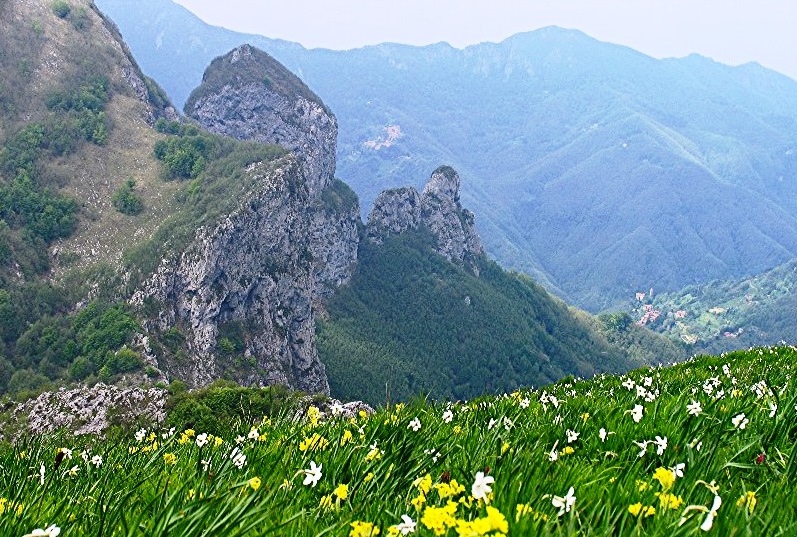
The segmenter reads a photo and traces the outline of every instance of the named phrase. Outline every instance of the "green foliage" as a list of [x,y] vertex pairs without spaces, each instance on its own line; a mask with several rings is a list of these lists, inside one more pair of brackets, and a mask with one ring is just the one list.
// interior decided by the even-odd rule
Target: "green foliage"
[[321,199],[327,211],[340,214],[346,214],[352,212],[357,212],[359,205],[357,194],[344,182],[338,179],[333,179],[329,186],[321,193]]
[[[198,227],[215,221],[233,209],[241,198],[262,185],[245,172],[246,167],[255,162],[269,163],[284,155],[284,148],[251,142],[240,142],[229,138],[202,132],[194,125],[175,122],[159,121],[157,127],[165,132],[176,132],[175,136],[159,141],[155,148],[155,154],[166,158],[171,147],[179,148],[181,139],[186,138],[189,146],[204,147],[205,155],[199,159],[206,164],[206,169],[187,184],[178,198],[179,206],[157,229],[152,239],[138,244],[125,253],[124,262],[133,277],[129,283],[134,286],[153,271],[164,256],[184,249],[192,239]],[[168,168],[164,170],[169,175]]]
[[[44,314],[37,316],[29,326],[15,326],[7,318],[19,311],[10,303],[10,293],[3,291],[0,295],[0,327],[4,343],[14,351],[9,354],[9,361],[16,371],[35,371],[36,386],[45,381],[84,380],[94,373],[108,378],[141,368],[143,363],[138,353],[127,347],[133,333],[141,327],[123,304],[105,305],[95,302],[91,303],[73,315],[64,315],[55,304]],[[13,392],[35,388],[29,385],[17,386],[24,380],[21,376],[16,382],[8,381],[8,390]],[[23,314],[19,320],[25,319]]]
[[12,228],[22,228],[28,232],[34,237],[39,238],[48,243],[56,239],[69,236],[75,228],[76,220],[77,202],[73,199],[56,194],[47,189],[38,188],[26,173],[21,173],[6,184],[0,184],[0,217]]
[[56,0],[52,5],[52,10],[54,14],[58,17],[63,19],[68,17],[71,11],[71,7],[68,3],[63,0]]
[[132,179],[127,179],[112,196],[112,205],[120,212],[127,215],[135,215],[140,214],[143,209],[143,198],[135,190],[135,181]]
[[504,272],[494,263],[482,261],[479,278],[432,252],[434,238],[425,231],[390,237],[381,247],[364,240],[361,244],[357,270],[350,284],[340,290],[328,301],[329,321],[320,322],[317,330],[319,354],[326,367],[333,395],[343,399],[361,399],[373,404],[410,398],[423,392],[434,397],[463,398],[526,386],[546,384],[567,374],[590,375],[599,371],[620,371],[632,363],[619,348],[612,345],[528,278]]
[[228,381],[217,381],[207,387],[192,391],[178,390],[168,401],[166,407],[168,413],[167,424],[182,429],[190,428],[202,431],[217,431],[235,428],[243,424],[260,422],[265,417],[275,416],[287,410],[295,401],[295,396],[285,388],[279,385],[262,388],[244,388]]

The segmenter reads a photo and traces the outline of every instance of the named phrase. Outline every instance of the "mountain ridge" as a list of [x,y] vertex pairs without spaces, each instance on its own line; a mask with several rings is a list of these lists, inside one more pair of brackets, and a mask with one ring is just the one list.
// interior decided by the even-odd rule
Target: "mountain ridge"
[[[407,186],[401,177],[413,177],[416,190],[427,171],[446,161],[470,179],[463,190],[463,200],[480,215],[477,225],[487,251],[504,266],[526,272],[563,297],[595,312],[621,303],[637,289],[648,285],[669,291],[713,279],[749,275],[768,269],[797,256],[797,164],[794,143],[797,127],[797,81],[753,65],[729,67],[699,56],[658,60],[623,46],[599,42],[578,31],[549,28],[511,37],[501,43],[486,43],[458,49],[441,44],[419,47],[386,44],[347,51],[310,50],[255,36],[237,36],[265,49],[298,74],[335,109],[339,121],[338,172],[360,196],[363,217],[383,189]],[[234,33],[203,26],[199,33],[169,37],[181,40],[179,51],[185,68],[222,41],[236,39]],[[121,26],[137,29],[133,47],[144,58],[151,53],[146,26],[130,20]],[[712,224],[713,206],[720,199],[724,217],[740,229],[733,230]],[[587,240],[605,227],[608,254],[597,253]],[[198,38],[205,50],[198,57],[187,44],[188,35]],[[675,223],[672,203],[681,208],[682,218]],[[668,223],[653,231],[649,221]],[[636,267],[640,251],[645,275]],[[101,5],[113,7],[115,0],[102,0]],[[338,76],[351,82],[337,85]],[[705,268],[694,262],[706,258]]]

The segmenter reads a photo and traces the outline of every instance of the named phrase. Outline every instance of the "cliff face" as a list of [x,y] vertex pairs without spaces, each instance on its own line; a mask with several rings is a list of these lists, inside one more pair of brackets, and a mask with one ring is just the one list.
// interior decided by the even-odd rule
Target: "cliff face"
[[333,114],[298,79],[264,53],[245,45],[211,63],[201,86],[193,93],[185,110],[208,130],[240,139],[282,145],[293,152],[273,165],[255,163],[247,172],[256,179],[256,189],[238,205],[238,209],[216,225],[198,230],[190,247],[176,257],[163,262],[155,274],[139,291],[132,301],[138,304],[154,301],[163,306],[159,318],[150,324],[162,333],[175,329],[185,336],[189,359],[170,359],[166,370],[194,386],[207,384],[222,375],[248,385],[282,384],[305,391],[330,393],[327,378],[315,347],[315,314],[320,300],[350,279],[357,257],[359,210],[356,195],[343,183],[334,179],[337,124]]
[[373,209],[369,216],[366,233],[369,240],[379,244],[388,236],[424,226],[430,231],[437,240],[436,252],[452,261],[463,263],[478,275],[478,269],[473,260],[484,255],[484,250],[476,230],[473,213],[461,206],[459,197],[460,179],[456,171],[447,166],[442,166],[433,172],[421,195],[414,188],[408,187],[384,191],[375,200]]
[[175,360],[165,365],[171,373],[193,385],[204,385],[225,374],[244,384],[250,385],[279,383],[307,391],[329,393],[326,376],[314,346],[314,319],[312,305],[314,283],[312,255],[307,245],[313,221],[305,210],[310,195],[299,163],[294,157],[288,156],[272,166],[261,164],[252,166],[247,172],[259,178],[259,189],[240,204],[238,210],[211,228],[198,230],[192,245],[178,257],[163,263],[154,275],[134,297],[134,302],[142,304],[148,299],[165,305],[155,325],[162,332],[178,326],[185,333],[190,361]]
[[185,106],[185,112],[210,131],[240,139],[282,145],[296,154],[302,162],[311,196],[316,196],[330,184],[335,172],[335,157],[338,127],[336,118],[317,96],[299,79],[266,53],[248,45],[244,45],[213,61],[206,71],[201,86],[194,91]]

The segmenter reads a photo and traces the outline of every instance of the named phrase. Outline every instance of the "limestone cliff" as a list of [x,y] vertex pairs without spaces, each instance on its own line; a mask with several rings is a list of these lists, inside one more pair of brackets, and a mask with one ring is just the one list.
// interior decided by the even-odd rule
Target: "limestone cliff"
[[282,384],[310,392],[329,392],[326,374],[315,347],[315,315],[322,298],[350,279],[357,258],[359,207],[356,195],[342,182],[334,179],[337,124],[334,116],[300,80],[263,52],[245,45],[213,61],[185,110],[208,130],[240,139],[282,145],[293,152],[275,164],[254,164],[247,172],[257,185],[235,211],[216,224],[198,230],[191,245],[183,253],[165,261],[132,299],[135,304],[155,303],[161,305],[159,319],[149,321],[152,328],[162,333],[178,331],[185,339],[188,357],[172,356],[164,366],[172,374],[195,386],[204,385],[224,375],[246,385]]
[[408,187],[384,191],[376,199],[367,224],[367,238],[373,242],[380,243],[388,236],[424,226],[430,231],[437,240],[437,252],[452,261],[463,263],[478,275],[478,269],[473,260],[485,254],[475,226],[473,213],[461,206],[459,195],[460,179],[456,171],[448,166],[441,166],[432,173],[431,177],[420,195],[414,188]]

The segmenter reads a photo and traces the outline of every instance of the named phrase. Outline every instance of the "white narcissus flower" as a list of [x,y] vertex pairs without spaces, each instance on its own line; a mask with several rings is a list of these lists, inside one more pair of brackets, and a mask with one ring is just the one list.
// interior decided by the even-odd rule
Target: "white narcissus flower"
[[639,423],[643,416],[643,411],[644,409],[642,405],[636,404],[632,410],[626,411],[626,413],[630,413],[632,418],[635,423]]
[[142,442],[146,436],[147,435],[147,431],[144,427],[135,433],[135,438],[137,442]]
[[35,529],[30,533],[23,536],[24,537],[57,537],[60,533],[60,528],[53,524],[44,529]]
[[606,442],[605,441],[607,437],[607,432],[605,428],[601,428],[599,431],[599,437],[602,442]]
[[578,438],[580,433],[577,432],[569,429],[566,432],[567,439],[567,443],[571,443],[576,442]]
[[574,495],[574,488],[570,487],[565,497],[553,496],[552,499],[552,504],[554,507],[559,509],[557,516],[560,516],[565,513],[570,511],[573,506],[574,506],[576,499]]
[[407,535],[416,532],[416,522],[412,518],[405,514],[401,516],[402,522],[394,526],[395,530],[402,535]]
[[95,455],[91,457],[91,463],[95,465],[95,467],[99,467],[101,466],[103,461],[101,456],[99,455]]
[[421,424],[420,419],[416,417],[408,424],[408,428],[411,429],[416,432],[421,429]]
[[654,442],[657,447],[657,455],[663,455],[668,445],[668,441],[667,437],[661,437],[657,435]]
[[310,469],[304,469],[305,477],[303,481],[303,485],[307,486],[308,485],[314,488],[322,476],[322,464],[316,465],[315,461],[310,461]]
[[471,488],[471,492],[474,499],[488,501],[488,495],[493,491],[490,485],[494,483],[494,478],[491,476],[487,476],[482,472],[477,472],[474,482]]
[[692,400],[692,401],[687,407],[688,414],[696,416],[700,414],[702,411],[702,407],[698,401]]
[[685,468],[685,463],[678,463],[678,464],[670,469],[672,473],[674,478],[683,478],[684,474],[683,472]]
[[700,529],[704,531],[708,531],[712,528],[714,519],[717,514],[717,512],[721,505],[721,499],[719,495],[715,495],[712,506],[706,516],[703,523],[701,524]]
[[749,422],[749,420],[744,413],[740,413],[732,418],[732,422],[734,426],[743,431]]
[[195,441],[197,446],[201,448],[202,447],[207,444],[207,441],[208,437],[207,433],[198,434]]
[[453,412],[449,409],[448,409],[443,413],[442,418],[445,423],[450,423],[453,419]]

